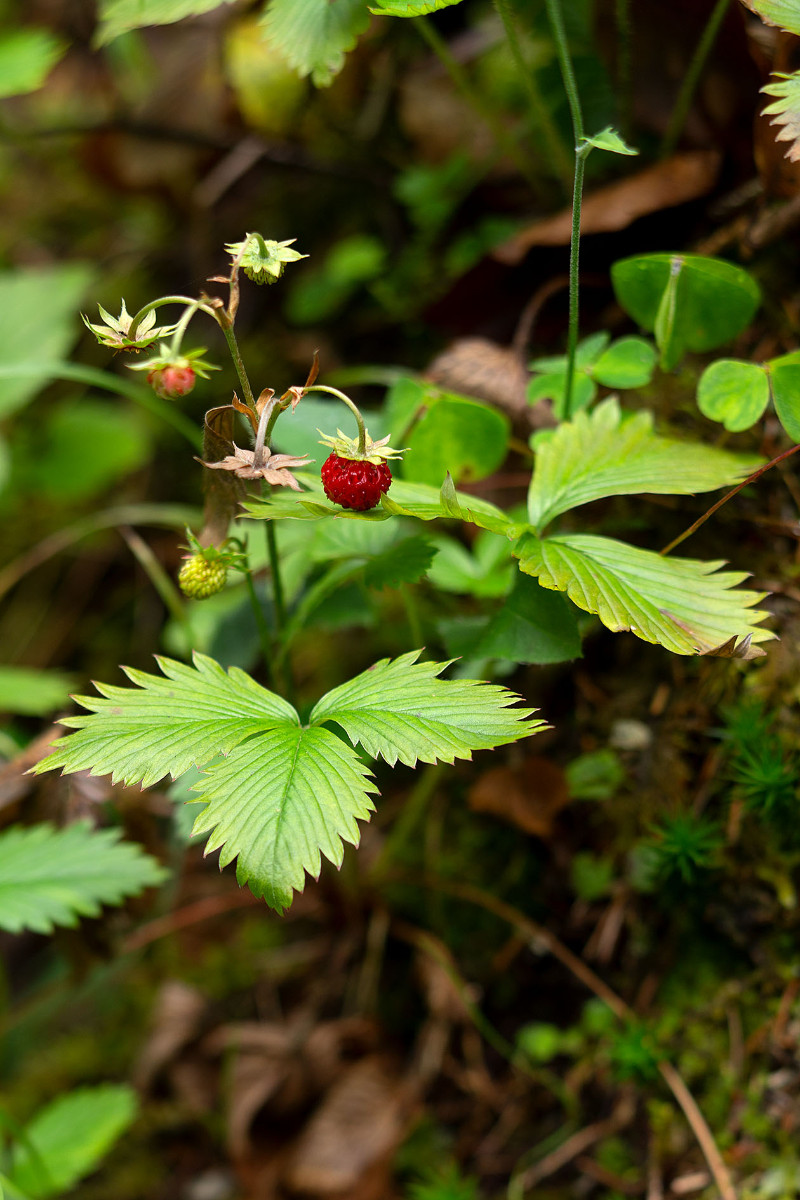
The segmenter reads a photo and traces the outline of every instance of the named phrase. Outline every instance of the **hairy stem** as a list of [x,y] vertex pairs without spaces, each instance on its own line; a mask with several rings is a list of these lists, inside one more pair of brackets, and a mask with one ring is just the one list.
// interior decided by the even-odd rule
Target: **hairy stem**
[[339,399],[348,407],[355,418],[358,426],[358,451],[363,455],[366,451],[366,431],[363,417],[355,404],[346,394],[331,386],[314,384],[304,389],[304,393],[313,392],[320,392],[332,395]]
[[172,295],[157,298],[141,308],[132,319],[127,336],[132,340],[135,338],[138,327],[143,318],[150,312],[168,304],[179,303],[193,306],[195,310],[203,311],[208,315],[215,316],[214,309],[209,305],[194,298],[181,295]]
[[255,399],[233,328],[233,320],[229,313],[223,308],[216,308],[211,310],[222,330],[242,388],[244,401],[253,412],[257,412]]
[[579,254],[581,210],[585,160],[589,148],[582,145],[584,126],[579,96],[567,40],[560,0],[546,0],[548,16],[555,43],[572,122],[575,148],[571,241],[570,245],[568,346],[564,404],[564,419],[569,420],[571,415],[572,397],[579,326]]
[[660,150],[661,158],[669,157],[674,151],[684,129],[692,101],[703,70],[716,39],[729,6],[730,0],[718,0],[710,15],[702,35],[697,44],[688,69],[684,77]]
[[413,24],[439,60],[460,94],[490,130],[497,145],[512,161],[520,173],[536,191],[539,187],[539,182],[527,159],[521,152],[513,136],[508,132],[495,112],[488,106],[480,92],[473,87],[466,72],[453,55],[433,24],[424,16],[413,19]]
[[622,134],[627,140],[632,127],[632,55],[631,0],[616,0],[615,9],[617,40],[617,59],[616,82],[619,105],[620,121]]
[[554,172],[566,190],[570,188],[572,174],[572,164],[549,108],[538,86],[535,70],[525,62],[519,44],[519,39],[509,0],[494,0],[494,6],[502,22],[507,43],[528,96],[531,113],[542,135]]
[[186,308],[178,323],[170,344],[170,352],[173,357],[177,357],[180,351],[183,338],[190,322],[196,313],[202,306],[202,301],[195,301]]

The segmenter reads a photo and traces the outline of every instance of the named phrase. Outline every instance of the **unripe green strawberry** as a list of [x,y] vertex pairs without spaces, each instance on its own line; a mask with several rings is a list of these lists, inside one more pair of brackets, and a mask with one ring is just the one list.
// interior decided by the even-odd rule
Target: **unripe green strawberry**
[[211,562],[201,553],[193,555],[183,563],[178,576],[178,582],[182,592],[188,597],[194,599],[205,599],[221,591],[225,585],[227,578],[227,566],[221,561]]

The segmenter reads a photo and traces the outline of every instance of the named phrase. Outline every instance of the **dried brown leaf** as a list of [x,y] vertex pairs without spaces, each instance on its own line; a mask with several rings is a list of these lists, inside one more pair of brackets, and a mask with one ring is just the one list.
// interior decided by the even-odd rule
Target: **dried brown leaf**
[[[583,202],[581,228],[583,235],[623,230],[639,217],[697,199],[710,191],[716,179],[722,157],[715,149],[682,153],[586,195]],[[532,247],[566,245],[570,242],[572,215],[570,207],[554,215],[538,221],[496,248],[492,256],[509,266],[518,263]]]
[[546,839],[552,836],[555,817],[569,802],[569,791],[565,773],[555,764],[541,756],[529,756],[517,767],[501,766],[487,770],[471,788],[468,796],[470,808],[474,811],[487,813],[500,818],[530,834]]

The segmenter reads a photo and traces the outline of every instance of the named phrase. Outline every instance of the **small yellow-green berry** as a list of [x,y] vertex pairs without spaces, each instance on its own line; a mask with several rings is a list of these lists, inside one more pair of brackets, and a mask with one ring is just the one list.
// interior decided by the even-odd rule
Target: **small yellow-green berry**
[[195,554],[184,562],[178,576],[178,582],[182,592],[188,597],[194,599],[205,599],[221,591],[225,585],[227,578],[227,566],[220,562],[210,562],[201,554]]

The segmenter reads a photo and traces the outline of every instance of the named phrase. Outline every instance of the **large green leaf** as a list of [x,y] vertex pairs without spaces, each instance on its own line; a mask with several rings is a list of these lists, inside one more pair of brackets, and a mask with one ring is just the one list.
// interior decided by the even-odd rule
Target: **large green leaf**
[[113,781],[150,786],[168,774],[175,778],[194,765],[202,766],[219,753],[226,753],[255,733],[299,720],[292,705],[263,688],[235,666],[227,674],[219,664],[205,655],[194,654],[194,667],[165,658],[157,658],[165,678],[126,668],[125,672],[138,689],[101,684],[96,685],[102,697],[74,697],[91,715],[65,717],[60,723],[78,731],[55,742],[52,754],[37,765],[37,772],[62,767],[68,772],[90,770],[97,775],[112,773]]
[[97,774],[112,771],[115,778],[152,783],[169,772],[173,777],[222,753],[226,757],[208,768],[196,789],[205,808],[195,823],[195,832],[210,832],[208,850],[220,848],[222,865],[238,856],[237,878],[278,909],[290,903],[292,890],[302,888],[305,870],[318,874],[322,854],[338,865],[342,856],[341,840],[358,841],[357,820],[368,815],[376,788],[359,756],[321,723],[335,720],[369,753],[390,761],[447,761],[526,736],[538,728],[527,709],[504,710],[518,698],[496,685],[435,680],[447,664],[414,664],[418,651],[395,661],[384,660],[322,699],[312,712],[310,727],[302,727],[294,708],[235,668],[226,673],[214,660],[196,653],[193,667],[160,658],[164,678],[128,671],[139,690],[100,686],[104,699],[80,699],[91,715],[64,720],[78,731],[58,741],[54,752],[36,769],[90,770]]
[[193,834],[210,833],[205,853],[219,848],[221,867],[237,858],[237,880],[280,911],[291,903],[292,892],[303,888],[305,870],[317,878],[321,867],[320,852],[338,867],[343,857],[342,839],[357,846],[359,839],[357,819],[365,819],[374,808],[369,793],[378,793],[370,772],[355,753],[329,730],[284,724],[238,746],[223,763],[209,769],[196,788],[206,805],[194,823]]
[[742,572],[721,572],[722,563],[668,557],[596,535],[573,534],[541,539],[526,533],[514,549],[522,571],[537,577],[544,587],[565,592],[579,608],[598,615],[603,624],[615,632],[630,631],[646,641],[661,644],[673,652],[686,655],[712,653],[735,638],[748,658],[759,653],[749,645],[771,639],[776,635],[758,626],[769,613],[754,608],[765,594],[736,588],[748,575]]
[[263,19],[264,34],[269,42],[301,76],[310,75],[315,86],[327,86],[343,66],[346,52],[354,46],[359,35],[366,29],[369,19],[366,0],[269,0]]
[[29,828],[13,827],[0,835],[0,927],[12,933],[28,930],[49,934],[55,925],[75,926],[80,916],[97,916],[103,904],[119,904],[127,897],[162,881],[166,874],[156,860],[141,851],[136,844],[120,841],[120,831],[113,829],[93,830],[87,822],[77,822],[60,830],[44,823]]
[[[79,323],[75,315],[91,279],[90,269],[82,264],[68,264],[63,266],[0,272],[0,310],[8,315],[0,325],[0,367],[9,368],[17,364],[34,361],[41,364],[41,374],[36,377],[5,378],[0,391],[0,418],[7,416],[28,402],[58,373],[59,365],[56,361],[67,353],[78,334]],[[52,376],[47,374],[47,364],[52,361],[54,365]]]
[[789,32],[800,36],[800,0],[743,0],[746,6],[766,23],[780,27]]
[[775,73],[769,83],[763,87],[762,91],[776,99],[763,110],[763,114],[773,117],[771,124],[779,127],[775,141],[785,141],[790,143],[785,155],[792,161],[798,161],[800,157],[800,71],[792,74]]
[[383,497],[380,506],[365,512],[346,510],[326,499],[320,478],[301,472],[295,472],[295,477],[306,490],[300,494],[284,489],[267,499],[245,501],[242,505],[245,516],[255,519],[282,519],[319,520],[325,518],[373,522],[386,520],[392,516],[407,516],[426,521],[447,517],[466,521],[497,533],[515,534],[516,528],[503,511],[485,500],[455,490],[451,479],[447,478],[441,490],[423,483],[394,480],[388,494]]
[[735,454],[716,448],[664,438],[654,433],[652,415],[646,412],[629,414],[622,411],[616,398],[610,397],[590,413],[578,412],[571,422],[561,424],[537,451],[534,472],[528,495],[528,511],[531,524],[540,531],[557,515],[582,504],[607,496],[645,493],[662,494],[690,494],[711,490],[740,481],[758,465],[759,459]]
[[104,1085],[74,1091],[59,1097],[37,1113],[24,1130],[24,1139],[15,1147],[10,1172],[11,1182],[32,1200],[63,1196],[82,1178],[95,1169],[120,1135],[135,1120],[138,1104],[135,1090],[123,1085]]
[[104,45],[124,33],[141,27],[174,23],[185,18],[199,15],[232,2],[232,0],[100,0],[99,9],[100,20],[96,37],[98,46]]
[[67,46],[47,30],[32,26],[3,33],[0,37],[0,98],[28,93],[36,90],[42,85],[53,66],[59,61]]
[[661,367],[666,370],[672,369],[687,350],[700,352],[710,350],[733,338],[749,323],[760,302],[760,291],[757,284],[747,272],[732,264],[718,259],[686,254],[656,253],[624,259],[612,265],[612,283],[620,304],[646,330],[653,331],[661,354]]
[[474,679],[440,680],[436,678],[448,664],[415,662],[421,651],[413,651],[394,660],[383,659],[367,671],[327,693],[311,711],[311,724],[332,720],[341,725],[354,745],[360,744],[369,756],[382,757],[393,766],[398,760],[412,767],[418,761],[431,763],[471,757],[471,750],[492,748],[535,732],[543,722],[528,720],[534,709],[507,708],[520,698],[502,687]]

